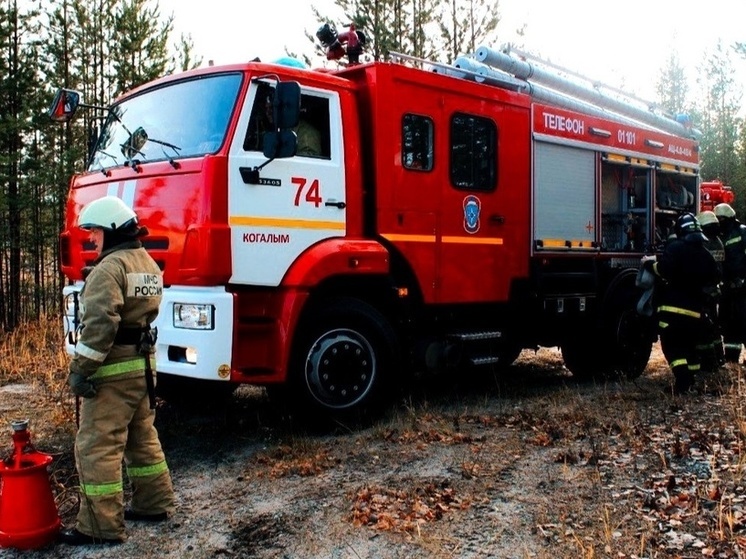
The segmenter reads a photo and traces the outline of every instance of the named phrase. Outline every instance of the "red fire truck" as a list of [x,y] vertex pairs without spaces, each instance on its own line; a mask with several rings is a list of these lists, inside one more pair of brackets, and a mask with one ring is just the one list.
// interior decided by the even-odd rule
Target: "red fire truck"
[[[318,71],[262,62],[204,68],[162,78],[121,96],[110,108],[86,171],[72,177],[61,239],[62,269],[70,284],[64,289],[69,351],[74,345],[82,270],[95,256],[75,221],[82,207],[99,196],[117,195],[134,208],[151,233],[144,244],[163,270],[165,288],[158,322],[157,371],[164,386],[195,378],[232,388],[241,383],[278,387],[303,403],[330,413],[361,409],[387,395],[413,371],[436,369],[459,373],[467,366],[507,366],[526,348],[559,346],[568,368],[580,378],[616,370],[634,377],[644,371],[655,337],[637,315],[635,277],[641,256],[662,244],[680,211],[695,211],[699,203],[698,146],[691,130],[680,123],[510,51],[483,47],[460,65],[431,64],[399,55],[392,61],[351,65],[337,71]],[[50,112],[58,120],[70,119],[81,98],[75,91],[61,89]],[[317,150],[302,153],[296,127],[304,119],[317,131]]]
[[735,197],[732,187],[724,185],[720,180],[713,181],[701,182],[700,195],[700,211],[713,210],[715,206],[721,203],[733,204]]

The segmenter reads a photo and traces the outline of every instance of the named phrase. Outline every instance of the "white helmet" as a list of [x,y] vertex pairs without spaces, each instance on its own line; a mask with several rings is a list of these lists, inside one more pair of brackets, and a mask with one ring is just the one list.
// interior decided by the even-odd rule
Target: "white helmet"
[[729,204],[725,203],[721,203],[714,206],[714,211],[715,215],[719,218],[734,218],[736,214],[733,208]]
[[119,198],[114,196],[106,196],[91,202],[84,207],[81,212],[78,219],[78,226],[84,229],[99,228],[113,231],[138,222],[136,213]]
[[705,210],[698,214],[696,217],[702,227],[709,225],[718,223],[717,217],[714,212],[709,210]]

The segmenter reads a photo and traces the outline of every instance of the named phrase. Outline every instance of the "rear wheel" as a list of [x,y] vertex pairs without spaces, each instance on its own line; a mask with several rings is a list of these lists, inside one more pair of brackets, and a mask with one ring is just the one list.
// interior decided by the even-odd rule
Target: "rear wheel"
[[577,377],[583,379],[605,376],[615,373],[621,374],[630,379],[640,377],[647,365],[655,338],[652,321],[638,314],[635,307],[642,292],[634,286],[634,276],[620,276],[619,280],[607,293],[599,324],[582,328],[573,339],[566,340],[561,347],[566,367]]
[[653,325],[650,319],[639,315],[636,311],[634,293],[630,293],[627,297],[627,305],[619,305],[609,316],[609,328],[612,362],[612,371],[620,373],[631,379],[637,378],[644,372],[650,357],[655,337]]
[[380,403],[385,392],[384,388],[392,378],[396,365],[396,336],[388,320],[375,308],[357,299],[345,297],[331,300],[322,305],[318,305],[307,315],[298,329],[298,338],[294,344],[290,378],[292,392],[302,405],[334,415],[373,409]]
[[572,372],[573,376],[582,380],[590,379],[605,374],[606,371],[602,357],[599,357],[598,341],[596,336],[589,336],[578,333],[576,337],[564,341],[561,346],[562,357],[566,367]]

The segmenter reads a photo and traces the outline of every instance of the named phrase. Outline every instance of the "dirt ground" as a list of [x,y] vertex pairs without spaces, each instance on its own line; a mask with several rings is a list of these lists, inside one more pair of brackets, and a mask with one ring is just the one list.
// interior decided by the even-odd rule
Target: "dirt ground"
[[[741,370],[735,366],[700,379],[696,395],[672,396],[667,366],[657,348],[644,375],[635,381],[615,379],[586,383],[575,382],[555,349],[526,352],[500,377],[487,372],[431,380],[425,387],[396,401],[379,420],[368,426],[337,425],[330,433],[308,433],[278,412],[261,389],[244,387],[216,410],[188,411],[160,402],[157,422],[177,491],[178,512],[164,524],[128,523],[128,542],[118,546],[72,548],[54,544],[37,551],[0,550],[0,557],[34,559],[44,557],[84,558],[119,557],[204,558],[208,557],[320,559],[403,558],[732,558],[746,556],[746,487],[743,449],[746,433]],[[35,447],[54,456],[51,477],[60,515],[69,525],[77,507],[77,480],[72,463],[74,404],[62,386],[9,384],[0,388],[0,426],[20,417],[30,417]],[[5,444],[0,430],[0,448],[11,448],[9,427]]]

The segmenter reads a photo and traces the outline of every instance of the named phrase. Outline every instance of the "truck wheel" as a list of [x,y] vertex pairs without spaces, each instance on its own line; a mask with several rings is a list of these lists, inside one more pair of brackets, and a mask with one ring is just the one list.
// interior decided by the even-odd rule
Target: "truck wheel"
[[561,352],[566,368],[572,373],[575,378],[582,380],[588,380],[602,375],[606,373],[603,362],[598,356],[598,348],[593,336],[582,335],[578,334],[577,338],[570,340],[566,340],[561,346]]
[[396,366],[396,339],[394,331],[387,319],[372,306],[353,298],[340,298],[323,305],[316,306],[317,311],[311,313],[298,328],[299,338],[294,346],[291,380],[293,392],[312,407],[330,413],[341,412],[371,408],[380,402],[384,387]]
[[500,362],[499,367],[503,368],[507,368],[513,364],[520,355],[523,349],[521,346],[515,343],[509,343],[504,349],[499,352]]
[[610,355],[613,355],[613,370],[624,375],[629,379],[637,378],[643,373],[649,360],[655,338],[652,322],[648,319],[640,316],[636,311],[633,303],[632,307],[620,308],[610,315],[612,335],[610,340],[612,345]]

